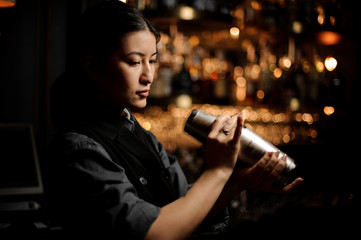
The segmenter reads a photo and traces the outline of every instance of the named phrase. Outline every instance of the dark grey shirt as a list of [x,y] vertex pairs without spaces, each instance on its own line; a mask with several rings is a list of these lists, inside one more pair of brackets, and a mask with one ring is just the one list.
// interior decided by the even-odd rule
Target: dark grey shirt
[[[105,149],[99,143],[85,135],[74,132],[68,132],[60,137],[52,149],[52,154],[54,162],[53,169],[50,173],[50,183],[49,191],[57,213],[60,217],[65,228],[74,230],[92,232],[97,233],[99,228],[99,234],[107,232],[112,236],[116,235],[122,239],[143,239],[151,225],[160,212],[160,208],[138,197],[136,188],[129,180],[123,167],[115,163]],[[190,187],[178,162],[175,158],[168,154],[152,133],[148,132],[164,166],[168,170],[171,182],[178,197],[184,196]],[[101,122],[103,134],[109,138],[127,142],[126,134],[132,134],[135,119],[131,114],[116,123]],[[214,230],[225,227],[225,223],[222,221],[213,226]],[[139,179],[141,183],[146,183],[147,179]]]

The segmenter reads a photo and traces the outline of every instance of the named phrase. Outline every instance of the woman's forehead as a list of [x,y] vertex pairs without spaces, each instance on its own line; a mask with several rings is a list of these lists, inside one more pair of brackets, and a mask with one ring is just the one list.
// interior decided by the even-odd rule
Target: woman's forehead
[[152,55],[157,51],[156,44],[156,38],[153,33],[147,30],[142,31],[130,32],[120,39],[119,48],[120,51],[122,55],[128,55],[133,52],[141,53],[145,55]]

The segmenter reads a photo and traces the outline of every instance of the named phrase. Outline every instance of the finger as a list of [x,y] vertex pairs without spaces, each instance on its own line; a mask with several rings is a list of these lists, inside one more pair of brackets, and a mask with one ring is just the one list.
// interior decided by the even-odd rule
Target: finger
[[234,133],[232,141],[235,143],[239,143],[240,141],[241,136],[242,132],[242,129],[244,125],[245,116],[244,109],[239,115],[238,113],[236,120],[237,120],[236,124],[237,123],[233,131],[234,131]]
[[208,137],[213,138],[217,136],[221,130],[225,123],[230,117],[225,115],[221,115],[216,118],[211,127],[210,133],[209,133]]
[[236,127],[237,123],[237,116],[233,116],[229,118],[224,124],[222,128],[222,130],[224,130],[228,133],[225,135],[233,136],[235,127]]
[[256,175],[259,175],[262,171],[263,169],[266,165],[270,158],[272,157],[273,153],[274,152],[270,152],[266,153],[252,168],[252,172]]
[[271,156],[271,157],[264,167],[264,171],[262,172],[268,173],[272,173],[272,172],[279,161],[279,152],[274,152]]
[[274,153],[272,152],[268,152],[250,169],[252,176],[253,179],[255,179],[254,185],[256,186],[260,185],[263,181],[264,180],[264,176],[263,172],[265,167],[267,164],[267,163],[271,158]]
[[283,187],[282,192],[287,193],[291,192],[292,191],[298,187],[299,185],[303,183],[304,179],[299,177],[300,178],[297,178],[291,183]]
[[286,162],[287,156],[285,153],[276,163],[271,173],[271,176],[275,179],[281,176],[286,165]]
[[278,160],[279,152],[274,152],[268,155],[270,156],[270,157],[266,163],[262,166],[261,167],[258,177],[258,178],[259,185],[263,185],[261,186],[265,187],[269,186],[274,183],[277,177],[278,176],[275,176],[273,172],[275,167],[277,164]]
[[285,162],[284,159],[279,157],[280,156],[280,152],[278,150],[276,153],[275,151],[271,158],[267,163],[264,169],[266,174],[268,174],[273,177],[275,177],[279,176],[285,166]]

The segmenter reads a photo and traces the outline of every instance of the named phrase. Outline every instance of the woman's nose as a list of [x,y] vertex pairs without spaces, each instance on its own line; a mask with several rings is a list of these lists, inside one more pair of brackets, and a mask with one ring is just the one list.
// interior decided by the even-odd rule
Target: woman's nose
[[144,84],[149,84],[153,82],[154,75],[154,71],[151,65],[149,64],[145,64],[144,66],[143,64],[143,68],[142,75],[140,77],[140,82]]

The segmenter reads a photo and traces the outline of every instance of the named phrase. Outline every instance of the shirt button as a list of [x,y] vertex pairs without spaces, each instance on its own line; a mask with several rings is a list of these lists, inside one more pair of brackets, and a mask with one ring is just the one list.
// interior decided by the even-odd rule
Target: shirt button
[[143,177],[140,177],[139,180],[140,181],[142,185],[146,185],[147,183],[147,179]]
[[165,169],[161,171],[161,177],[165,179],[169,179],[170,175],[169,172]]

